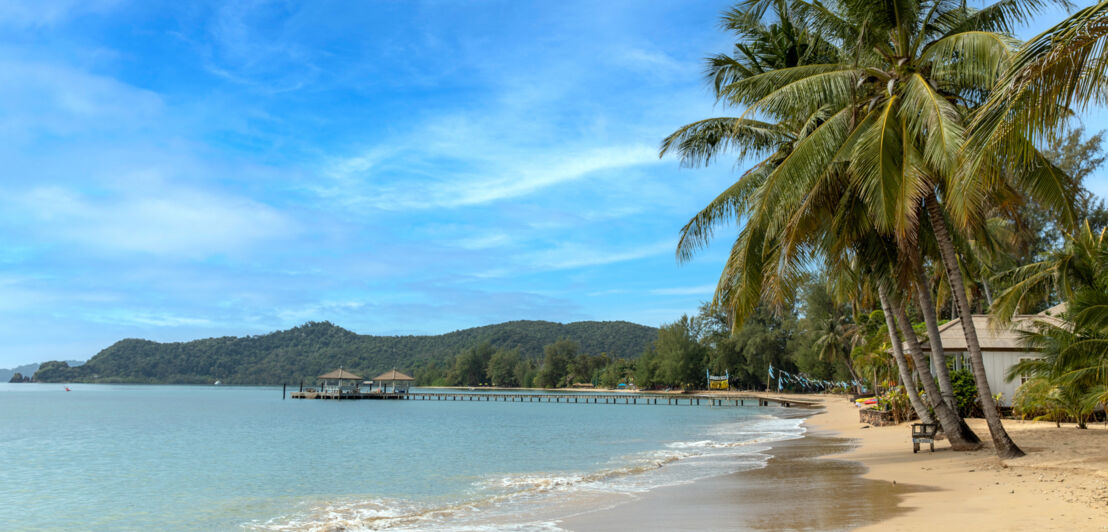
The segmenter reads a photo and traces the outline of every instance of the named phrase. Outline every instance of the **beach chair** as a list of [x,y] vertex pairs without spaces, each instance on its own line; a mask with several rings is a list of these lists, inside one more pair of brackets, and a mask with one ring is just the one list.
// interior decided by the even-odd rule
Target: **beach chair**
[[930,451],[934,453],[934,441],[939,428],[938,424],[932,423],[914,423],[912,426],[912,433],[913,453],[919,453],[921,443],[926,443],[930,445]]

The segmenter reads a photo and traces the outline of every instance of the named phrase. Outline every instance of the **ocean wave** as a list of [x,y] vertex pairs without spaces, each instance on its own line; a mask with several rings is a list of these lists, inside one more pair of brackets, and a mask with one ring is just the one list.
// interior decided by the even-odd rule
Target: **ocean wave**
[[[530,531],[541,532],[561,530],[549,514],[550,507],[562,505],[566,512],[571,506],[566,501],[576,500],[578,505],[590,505],[611,496],[631,496],[664,486],[679,485],[710,476],[763,467],[771,457],[766,452],[774,442],[802,437],[805,431],[801,420],[759,415],[715,426],[704,432],[705,438],[665,443],[663,448],[617,458],[615,467],[592,472],[533,472],[490,476],[471,483],[474,490],[465,500],[449,503],[421,503],[408,500],[380,498],[338,500],[312,506],[303,511],[264,522],[255,522],[244,525],[247,530],[323,532],[375,530],[440,530],[482,532],[488,530]],[[543,516],[529,521],[523,516]]]

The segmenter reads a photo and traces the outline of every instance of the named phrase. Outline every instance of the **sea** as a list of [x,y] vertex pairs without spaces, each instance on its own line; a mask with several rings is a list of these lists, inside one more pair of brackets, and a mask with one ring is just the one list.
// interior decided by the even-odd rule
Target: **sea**
[[282,399],[281,387],[69,384],[31,384],[0,384],[0,530],[232,530],[265,531],[446,530],[559,530],[560,519],[625,503],[653,489],[765,466],[773,442],[802,437],[802,420],[783,408],[469,401],[335,401]]

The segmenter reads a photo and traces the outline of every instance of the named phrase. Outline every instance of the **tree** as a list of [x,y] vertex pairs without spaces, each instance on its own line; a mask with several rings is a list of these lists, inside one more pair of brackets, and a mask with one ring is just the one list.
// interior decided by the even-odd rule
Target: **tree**
[[[779,305],[796,286],[803,267],[816,253],[837,252],[821,243],[828,225],[850,234],[855,226],[892,240],[898,249],[888,275],[907,289],[923,267],[919,241],[933,237],[960,313],[983,408],[998,454],[1007,457],[1023,454],[1006,434],[989,390],[961,274],[947,210],[953,209],[961,232],[982,231],[982,215],[1004,194],[1026,195],[1062,213],[1071,195],[1058,170],[1038,150],[1026,149],[1020,165],[1003,158],[986,158],[974,169],[981,177],[964,184],[962,148],[966,124],[1012,56],[1014,41],[1004,33],[1043,7],[1037,2],[1000,2],[979,10],[955,3],[899,2],[880,4],[848,0],[823,4],[800,1],[791,4],[835,51],[828,61],[779,68],[743,76],[716,90],[722,101],[747,109],[722,135],[702,122],[684,127],[663,142],[663,151],[678,150],[686,164],[706,163],[723,150],[737,145],[741,156],[759,154],[766,156],[684,227],[678,253],[684,259],[710,239],[714,225],[734,217],[745,222],[722,274],[716,297],[733,308],[738,321],[765,299]],[[752,2],[751,16],[762,17],[758,8],[771,2]],[[949,405],[932,403],[933,408],[949,410]],[[942,403],[937,392],[928,396]],[[756,115],[770,120],[755,123]],[[893,311],[904,306],[893,301]]]
[[476,346],[464,350],[456,356],[454,365],[447,378],[453,385],[470,386],[476,386],[488,383],[488,377],[486,369],[493,354],[494,350],[489,342],[484,342]]
[[1036,320],[1032,331],[1026,332],[1023,340],[1029,348],[1042,354],[1042,358],[1022,361],[1011,369],[1006,378],[1010,380],[1023,376],[1032,376],[1033,385],[1021,393],[1021,402],[1037,401],[1054,405],[1050,408],[1073,417],[1080,427],[1084,429],[1086,418],[1097,406],[1106,402],[1108,386],[1108,228],[1095,234],[1087,221],[1078,234],[1067,236],[1066,246],[1048,260],[1019,269],[1014,273],[1018,281],[1000,296],[994,318],[1003,322],[1010,321],[1022,293],[1033,292],[1039,284],[1054,283],[1067,302],[1059,322],[1058,318]]
[[580,346],[571,340],[563,338],[551,344],[544,346],[544,358],[535,380],[535,384],[544,388],[565,387],[570,361],[576,356]]
[[520,379],[518,367],[521,363],[520,353],[518,349],[506,350],[501,349],[496,351],[489,360],[487,372],[490,381],[493,386],[504,387],[514,387],[520,385]]
[[684,314],[678,321],[661,327],[654,345],[656,356],[655,380],[661,384],[689,389],[702,388],[706,386],[705,373],[707,366],[707,349],[699,342],[696,334],[698,329],[694,319]]

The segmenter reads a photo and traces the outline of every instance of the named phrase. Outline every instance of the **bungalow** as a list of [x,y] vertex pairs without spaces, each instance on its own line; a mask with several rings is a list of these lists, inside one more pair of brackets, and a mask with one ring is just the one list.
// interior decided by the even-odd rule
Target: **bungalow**
[[[1027,378],[1018,378],[1008,383],[1006,379],[1009,369],[1022,360],[1040,358],[1039,354],[1026,348],[1022,341],[1022,332],[1032,330],[1036,321],[1042,321],[1058,325],[1064,323],[1058,316],[1064,309],[1064,305],[1059,305],[1037,314],[1023,314],[1014,316],[1009,327],[1000,327],[989,323],[990,316],[986,314],[973,314],[972,319],[977,332],[989,387],[993,394],[1001,394],[1000,406],[1010,406],[1017,389]],[[940,326],[939,331],[943,349],[946,357],[953,360],[953,368],[958,369],[969,369],[968,350],[960,319],[955,319]],[[929,343],[924,336],[921,340],[922,351],[930,358],[931,352]],[[933,366],[937,360],[931,358]]]

